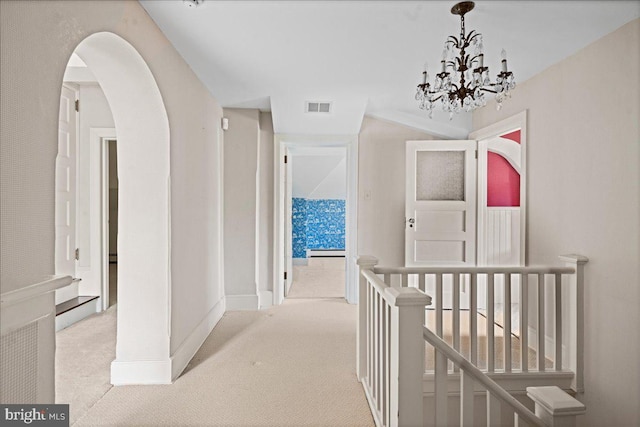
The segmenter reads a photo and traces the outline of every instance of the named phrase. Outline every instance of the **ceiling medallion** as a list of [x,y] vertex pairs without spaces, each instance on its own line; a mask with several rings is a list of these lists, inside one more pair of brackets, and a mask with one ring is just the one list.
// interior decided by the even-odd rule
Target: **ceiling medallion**
[[495,83],[490,81],[488,67],[484,66],[484,61],[482,35],[474,30],[466,34],[465,29],[465,14],[474,8],[474,2],[470,1],[458,3],[452,7],[451,13],[460,16],[461,22],[461,30],[460,37],[449,36],[445,42],[440,65],[440,72],[436,74],[433,86],[429,82],[429,76],[426,64],[422,76],[422,83],[418,85],[415,98],[419,103],[420,108],[428,111],[431,119],[436,104],[439,100],[443,110],[449,113],[451,119],[454,113],[458,113],[463,110],[468,112],[482,106],[486,105],[485,93],[495,93],[498,111],[502,106],[502,101],[511,96],[511,92],[515,87],[514,75],[507,68],[506,51],[502,50],[501,72],[497,76]]

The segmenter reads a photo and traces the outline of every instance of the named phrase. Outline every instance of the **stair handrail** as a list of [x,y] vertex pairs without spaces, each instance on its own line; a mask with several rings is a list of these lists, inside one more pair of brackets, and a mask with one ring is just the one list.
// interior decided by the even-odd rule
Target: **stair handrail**
[[530,424],[541,427],[547,426],[542,420],[483,372],[474,365],[447,343],[426,327],[423,327],[423,333],[424,339],[438,351],[444,355],[462,370],[466,372],[478,382],[482,384],[486,389],[512,408],[517,415]]

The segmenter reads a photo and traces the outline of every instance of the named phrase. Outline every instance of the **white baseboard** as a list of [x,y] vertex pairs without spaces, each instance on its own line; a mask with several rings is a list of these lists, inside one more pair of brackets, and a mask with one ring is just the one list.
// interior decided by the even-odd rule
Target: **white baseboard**
[[226,311],[247,310],[259,310],[259,300],[258,295],[228,295],[225,297],[226,301]]
[[224,314],[225,310],[225,298],[223,297],[207,314],[201,322],[181,344],[171,357],[171,377],[173,382],[181,374]]
[[125,385],[142,385],[165,384],[171,384],[171,359],[157,361],[122,361],[114,360],[111,364],[111,382],[114,386]]
[[308,264],[308,259],[306,258],[292,258],[292,265],[297,266],[307,266]]
[[259,308],[262,309],[266,309],[272,306],[273,304],[273,292],[269,291],[261,291],[258,293],[259,301]]
[[55,331],[57,332],[68,327],[77,322],[100,311],[101,305],[100,298],[81,305],[55,317]]

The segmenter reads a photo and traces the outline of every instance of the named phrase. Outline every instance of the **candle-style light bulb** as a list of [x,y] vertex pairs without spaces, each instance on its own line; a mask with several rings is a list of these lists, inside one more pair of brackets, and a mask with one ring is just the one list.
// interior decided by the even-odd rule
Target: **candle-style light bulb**
[[422,76],[422,85],[425,85],[427,81],[428,71],[428,64],[426,61],[424,64],[424,68]]
[[501,62],[502,66],[502,70],[503,72],[507,72],[507,67],[506,50],[504,49],[502,49],[501,54],[502,61]]

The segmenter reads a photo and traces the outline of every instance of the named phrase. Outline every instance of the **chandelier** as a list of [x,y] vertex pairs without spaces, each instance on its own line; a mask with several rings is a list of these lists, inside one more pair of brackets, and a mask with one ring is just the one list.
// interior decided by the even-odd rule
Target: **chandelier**
[[488,67],[484,66],[483,43],[481,34],[473,30],[466,35],[465,28],[465,14],[474,8],[474,1],[465,1],[455,4],[450,13],[461,16],[461,30],[460,37],[449,36],[445,42],[440,65],[440,72],[436,74],[433,86],[428,82],[429,76],[426,63],[422,76],[422,83],[417,86],[416,99],[419,103],[420,108],[428,111],[431,119],[436,103],[440,102],[443,110],[449,112],[450,120],[454,114],[463,111],[471,111],[486,104],[485,92],[496,94],[497,109],[500,110],[503,101],[510,96],[515,84],[513,73],[507,70],[506,51],[502,50],[501,72],[497,76],[495,84],[490,81]]

